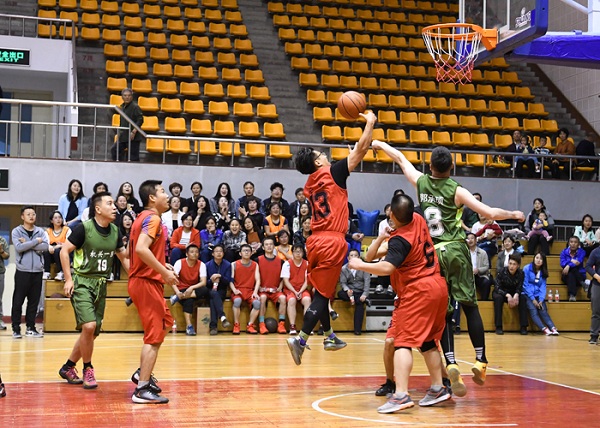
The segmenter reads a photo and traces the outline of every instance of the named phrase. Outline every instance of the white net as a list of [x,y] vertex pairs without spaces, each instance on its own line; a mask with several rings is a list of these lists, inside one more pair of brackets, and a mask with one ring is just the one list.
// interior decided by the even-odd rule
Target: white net
[[474,29],[472,25],[460,23],[426,27],[423,30],[423,37],[429,52],[433,58],[437,69],[437,80],[443,82],[449,82],[461,84],[470,83],[472,79],[472,70],[479,51],[482,35]]

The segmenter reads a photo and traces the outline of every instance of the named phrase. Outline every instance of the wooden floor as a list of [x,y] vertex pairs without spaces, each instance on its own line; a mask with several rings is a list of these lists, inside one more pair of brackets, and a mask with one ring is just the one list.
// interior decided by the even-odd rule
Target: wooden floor
[[[42,339],[26,338],[13,340],[8,330],[0,333],[0,372],[7,388],[7,397],[0,399],[0,427],[70,426],[101,427],[133,426],[182,427],[242,427],[249,426],[276,427],[364,427],[398,425],[433,426],[593,426],[600,403],[600,383],[597,376],[600,347],[587,344],[589,335],[581,333],[563,334],[559,337],[547,337],[537,334],[486,335],[489,366],[487,383],[481,388],[470,379],[470,367],[475,358],[467,334],[456,336],[456,351],[468,390],[467,397],[454,399],[433,408],[413,408],[398,414],[379,415],[375,409],[386,400],[372,393],[384,380],[382,363],[383,333],[368,333],[361,336],[340,334],[350,345],[339,352],[323,352],[319,335],[311,338],[312,351],[306,351],[302,366],[294,366],[283,335],[256,336],[223,334],[191,337],[170,334],[161,350],[155,372],[164,393],[172,401],[164,406],[133,405],[129,399],[134,387],[129,378],[137,367],[142,338],[141,334],[105,334],[98,337],[93,361],[99,385],[98,389],[90,391],[64,383],[56,373],[68,356],[76,334],[48,334]],[[420,400],[429,384],[421,356],[415,353],[415,363],[410,385],[413,399]]]

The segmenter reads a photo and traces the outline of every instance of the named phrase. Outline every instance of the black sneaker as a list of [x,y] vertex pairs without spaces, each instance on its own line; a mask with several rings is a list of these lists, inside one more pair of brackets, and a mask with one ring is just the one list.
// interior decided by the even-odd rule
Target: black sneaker
[[502,329],[498,328],[496,328],[495,333],[497,335],[503,335],[504,333]]
[[43,338],[44,335],[36,330],[35,328],[28,328],[26,331],[26,336],[28,337]]
[[149,384],[142,388],[136,388],[132,397],[132,401],[137,404],[165,404],[169,402],[168,398],[160,396],[159,394],[153,391]]
[[330,316],[330,317],[332,321],[335,321],[339,316],[337,312],[333,310],[329,312]]
[[521,327],[520,332],[521,335],[528,335],[528,332],[527,327]]
[[388,379],[385,383],[380,386],[380,387],[375,393],[376,396],[384,396],[388,397],[395,393],[396,387],[396,386],[395,382]]
[[347,345],[347,343],[343,341],[336,336],[332,337],[334,338],[326,338],[323,342],[325,351],[336,351],[345,348]]
[[2,398],[6,396],[6,391],[5,387],[3,383],[0,383],[0,398]]
[[131,306],[133,303],[133,299],[132,301],[131,297],[127,297],[125,300],[125,303],[127,307]]
[[[158,382],[156,378],[152,375],[150,377],[149,385],[150,389],[157,394],[158,394],[163,391],[162,390],[157,384]],[[134,373],[131,378],[132,382],[136,384],[137,385],[139,381],[140,369],[139,367]]]
[[590,338],[588,343],[592,345],[597,345],[598,343],[598,336],[592,335]]
[[442,383],[443,385],[451,396],[452,396],[453,392],[452,393],[451,382],[450,380],[451,379],[443,377],[445,378],[442,378]]

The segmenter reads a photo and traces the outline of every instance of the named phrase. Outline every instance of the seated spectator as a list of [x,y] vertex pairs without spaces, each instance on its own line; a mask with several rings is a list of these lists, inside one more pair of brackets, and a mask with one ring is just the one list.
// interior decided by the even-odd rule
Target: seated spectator
[[[294,218],[299,218],[303,215],[300,212],[300,208],[304,203],[308,204],[303,188],[300,187],[295,190],[295,199],[290,205],[288,209],[284,214],[286,217],[290,225],[293,225]],[[309,214],[310,212],[310,206],[309,208]]]
[[241,226],[239,221],[237,218],[233,218],[230,223],[229,230],[225,231],[223,235],[222,243],[224,247],[225,251],[225,259],[230,262],[237,261],[240,257],[241,244],[246,244],[246,233],[241,230]]
[[225,301],[227,292],[233,280],[232,276],[231,265],[228,261],[224,259],[224,248],[221,244],[217,244],[213,247],[212,258],[206,265],[207,275],[207,286],[210,291],[210,318],[209,331],[210,335],[218,335],[217,324],[218,320],[220,320],[223,328],[227,329],[232,326],[227,319],[223,310],[223,301]]
[[219,199],[217,210],[213,214],[217,222],[217,229],[224,231],[228,231],[231,220],[235,218],[234,212],[229,210],[229,205],[228,201],[226,197],[222,196]]
[[81,183],[78,179],[74,179],[69,182],[67,193],[60,196],[58,203],[58,210],[61,214],[67,226],[72,229],[81,222],[81,217],[86,207],[88,207],[88,201],[83,192],[83,188]]
[[[101,182],[97,182],[93,187],[93,191],[92,195],[99,193],[109,192],[108,191],[108,185],[105,183]],[[87,220],[90,218],[89,211],[91,204],[91,199],[88,199],[88,205],[84,210],[82,214],[81,219],[82,222]]]
[[528,240],[535,235],[540,235],[548,241],[552,239],[547,230],[549,226],[546,213],[543,211],[538,214],[538,218],[533,222],[530,232],[526,235],[526,239]]
[[523,293],[526,297],[526,305],[533,322],[546,336],[559,334],[548,312],[545,300],[546,296],[546,279],[548,275],[546,256],[539,252],[535,254],[533,262],[525,266],[523,270],[524,274]]
[[292,220],[292,230],[294,234],[302,228],[301,224],[301,220],[310,215],[311,212],[309,203],[306,201],[299,205],[298,215],[295,215]]
[[351,218],[348,221],[348,230],[345,236],[346,241],[348,245],[348,251],[353,249],[357,250],[360,254],[362,242],[364,235],[360,230],[357,225],[353,222]]
[[280,208],[281,214],[285,216],[289,208],[289,204],[287,200],[283,199],[284,188],[282,184],[278,182],[274,182],[270,187],[271,195],[267,198],[262,200],[262,212],[266,217],[270,212],[270,205],[275,202],[280,202]]
[[174,182],[169,185],[169,191],[171,194],[171,196],[175,196],[180,198],[181,200],[181,194],[183,187],[180,183],[176,182]]
[[[465,232],[470,232],[473,225],[479,221],[479,217],[477,213],[464,205],[463,209],[463,213],[461,219],[461,226]],[[482,197],[480,193],[473,193],[473,195],[478,201],[482,202]],[[382,233],[381,226],[380,227],[380,234]]]
[[498,223],[493,220],[489,220],[482,215],[480,215],[480,221],[474,224],[471,231],[475,234],[479,247],[485,251],[488,256],[488,260],[491,268],[491,260],[498,252],[497,240],[502,236],[502,230],[498,224]]
[[161,220],[166,226],[169,233],[168,235],[169,239],[172,235],[174,230],[178,228],[183,224],[181,220],[184,213],[180,210],[181,206],[181,200],[179,196],[171,196],[169,199],[169,205],[170,209],[161,215]]
[[[354,335],[361,335],[365,312],[365,305],[370,307],[370,301],[368,300],[370,287],[370,274],[360,270],[350,269],[346,263],[342,268],[340,279],[341,289],[338,293],[338,297],[342,300],[349,302],[354,306]],[[356,258],[360,258],[360,254],[356,249],[351,249],[348,255],[348,259]]]
[[200,230],[201,250],[201,259],[205,264],[210,260],[214,246],[222,243],[223,232],[219,229],[216,228],[216,221],[213,217],[209,217],[206,222],[206,229]]
[[241,259],[232,264],[232,274],[233,280],[230,284],[233,307],[234,324],[233,331],[234,335],[240,334],[240,314],[242,302],[246,302],[250,310],[246,331],[249,335],[258,333],[254,324],[259,313],[260,307],[260,299],[258,292],[261,283],[261,279],[258,264],[250,259],[252,252],[250,245],[244,243],[241,248]]
[[171,254],[170,255],[170,261],[171,265],[174,265],[176,261],[184,257],[185,257],[187,247],[191,244],[193,244],[200,248],[200,232],[193,228],[193,223],[192,214],[186,213],[181,217],[182,225],[173,231],[170,241]]
[[[275,251],[276,256],[283,261],[289,260],[293,258],[293,254],[292,245],[290,242],[290,236],[287,230],[283,229],[278,232],[277,236],[277,240],[278,244]],[[264,237],[267,238],[268,236]]]
[[391,210],[391,204],[386,204],[384,208],[384,212],[385,218],[379,223],[378,228],[378,236],[383,234],[388,227],[389,229],[389,221]]
[[53,278],[57,281],[63,281],[64,277],[60,260],[60,252],[63,245],[71,233],[71,229],[65,225],[64,220],[59,210],[53,212],[50,218],[50,226],[46,229],[46,233],[49,245],[48,250],[43,252],[44,260],[44,270],[43,279],[47,280],[51,278],[51,265],[55,263],[56,276]]
[[584,156],[588,159],[577,159],[576,166],[581,167],[589,167],[594,168],[594,172],[598,172],[598,158],[595,152],[595,146],[594,142],[595,136],[593,132],[588,132],[585,139],[580,141],[576,148],[576,156]]
[[264,232],[262,227],[264,219],[264,215],[259,210],[261,206],[260,199],[253,196],[249,196],[246,200],[246,208],[243,208],[240,212],[244,213],[244,216],[241,218],[251,217],[254,223],[259,230],[260,229],[261,233]]
[[236,202],[236,211],[238,214],[239,218],[243,218],[247,216],[248,212],[248,208],[247,201],[250,198],[254,198],[257,203],[257,209],[260,210],[261,204],[261,200],[254,195],[255,188],[254,184],[250,181],[246,181],[243,186],[244,196],[240,197]]
[[[189,212],[195,216],[195,212],[197,208],[198,200],[200,197],[203,187],[201,183],[197,181],[192,183],[190,188],[192,195],[190,198],[186,199],[185,204],[182,208],[182,211]],[[207,205],[207,209],[211,210],[208,204]]]
[[264,255],[258,256],[258,264],[260,272],[261,281],[261,285],[259,289],[260,302],[259,323],[259,328],[260,334],[268,334],[269,332],[265,324],[265,315],[269,299],[273,304],[278,305],[278,325],[277,332],[281,334],[286,334],[287,332],[285,325],[286,303],[286,295],[282,292],[283,286],[283,281],[281,278],[281,273],[283,261],[275,255],[275,244],[273,238],[265,238],[263,242]]
[[516,240],[510,235],[506,235],[503,240],[503,249],[498,255],[496,263],[496,273],[500,272],[503,268],[508,266],[509,257],[513,254],[517,253],[515,246]]
[[263,222],[263,227],[265,236],[269,236],[275,238],[280,230],[285,230],[289,232],[289,226],[286,219],[282,213],[282,204],[279,200],[278,202],[274,202],[269,205],[268,208],[270,214],[266,216]]
[[[236,212],[236,203],[231,194],[231,190],[229,184],[225,182],[219,184],[217,191],[214,197],[210,199],[210,208],[213,213],[221,212],[220,200],[223,196],[227,202],[227,211],[235,213]],[[234,213],[233,215],[232,217],[236,217]]]
[[140,213],[143,209],[139,202],[135,197],[133,187],[130,182],[124,182],[120,187],[117,196],[125,196],[127,203],[127,209],[134,211],[136,215]]
[[[521,142],[522,138],[522,133],[518,130],[514,130],[512,137],[512,142],[509,146],[504,149],[504,152],[512,154],[518,153],[522,152]],[[501,162],[507,163],[514,166],[514,157],[511,155],[505,155],[503,156],[499,156],[498,159]]]
[[[120,234],[123,236],[123,244],[126,249],[129,242],[129,240],[132,225],[134,221],[133,216],[129,212],[125,212],[120,218],[118,225]],[[117,280],[121,280],[121,262],[115,254],[113,261],[113,278]]]
[[535,162],[536,158],[530,154],[535,153],[530,141],[529,137],[523,135],[521,138],[521,142],[519,147],[516,149],[523,155],[516,156],[514,157],[515,165],[515,175],[520,178],[523,177],[523,167],[526,166],[527,168],[527,177],[531,178],[535,178]]
[[584,250],[587,258],[591,253],[592,251],[600,245],[597,238],[592,229],[593,219],[590,214],[585,214],[582,219],[582,224],[575,227],[574,236],[578,237]]
[[118,196],[115,202],[115,205],[117,209],[117,215],[114,223],[118,225],[121,217],[124,213],[129,213],[135,220],[136,216],[136,213],[128,208],[127,200],[125,196],[121,195],[122,196]]
[[[539,146],[534,148],[534,153],[540,155],[549,155],[551,154],[550,150],[547,146],[547,136],[541,136],[539,140]],[[538,158],[534,156],[535,164],[535,168],[536,172],[541,172],[541,167],[542,161]],[[550,158],[543,158],[543,165],[549,165],[551,162]]]
[[[558,135],[558,143],[554,152],[555,155],[576,155],[576,150],[574,144],[570,138],[569,140],[569,131],[565,128],[560,128]],[[571,161],[576,162],[572,159],[560,157],[556,158],[553,158],[550,164],[552,178],[560,179],[563,171],[568,179],[570,177]],[[561,173],[561,167],[563,170]]]
[[196,332],[192,324],[192,317],[195,299],[208,298],[207,277],[207,272],[205,264],[198,260],[199,256],[199,247],[192,243],[186,247],[186,257],[178,260],[173,265],[174,272],[178,275],[179,282],[178,285],[172,285],[174,293],[170,298],[171,305],[175,305],[178,302],[182,305],[186,324],[186,335],[191,336],[195,336]]
[[591,253],[586,265],[586,271],[592,278],[590,287],[588,294],[591,300],[591,307],[592,311],[590,333],[590,339],[588,343],[592,345],[597,345],[600,332],[600,249],[597,248]]
[[294,246],[292,251],[293,255],[293,259],[284,262],[281,273],[284,286],[283,290],[286,297],[288,318],[290,325],[290,335],[297,335],[296,320],[296,306],[299,301],[304,306],[304,314],[308,309],[312,301],[311,294],[307,289],[308,285],[307,275],[308,263],[304,258],[304,249],[300,246]]
[[476,241],[476,236],[472,233],[468,233],[467,236],[466,241],[471,257],[476,288],[479,292],[480,295],[479,300],[484,301],[490,300],[490,291],[492,282],[489,273],[489,260],[486,252],[477,246]]
[[526,298],[523,293],[523,284],[524,276],[523,272],[520,268],[521,258],[520,254],[512,254],[509,258],[508,266],[502,269],[497,275],[494,290],[492,294],[494,305],[494,313],[496,333],[498,335],[504,334],[503,329],[502,311],[504,303],[508,303],[510,308],[518,307],[521,330],[521,334],[527,334],[527,328],[528,324],[527,313]]
[[312,233],[311,228],[311,216],[307,216],[302,219],[302,228],[296,232],[293,236],[292,243],[294,245],[300,245],[304,248],[306,253],[306,242],[308,238]]
[[577,286],[585,286],[585,276],[586,274],[584,265],[585,251],[580,246],[580,240],[575,236],[569,237],[568,245],[560,254],[560,266],[563,268],[561,278],[563,283],[567,285],[569,298],[569,302],[576,302]]
[[[541,198],[535,198],[533,202],[533,208],[529,214],[528,214],[524,224],[525,232],[529,233],[531,230],[534,222],[542,211],[545,212],[548,222],[548,226],[547,230],[550,235],[553,235],[554,227],[554,220],[549,210],[545,207],[544,202]],[[535,254],[535,253],[539,244],[539,249],[543,254],[548,255],[550,250],[550,242],[541,235],[534,235],[528,240],[527,254]]]
[[198,230],[202,230],[206,228],[206,222],[209,217],[212,217],[212,212],[210,211],[209,200],[204,196],[199,196],[196,204],[196,208],[189,212],[194,216],[194,220],[193,225]]
[[247,243],[251,246],[252,250],[252,259],[254,260],[263,253],[262,247],[262,243],[264,236],[261,229],[258,228],[256,224],[250,216],[244,218],[243,223],[243,229],[246,234]]

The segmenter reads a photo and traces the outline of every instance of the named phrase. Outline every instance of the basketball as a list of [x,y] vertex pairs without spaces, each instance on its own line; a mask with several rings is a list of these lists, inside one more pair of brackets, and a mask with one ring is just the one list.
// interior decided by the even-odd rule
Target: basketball
[[363,113],[366,109],[366,101],[364,95],[354,91],[347,91],[342,94],[339,99],[337,106],[339,111],[342,116],[348,119],[357,119],[360,113]]
[[278,324],[277,320],[271,317],[267,318],[265,318],[265,325],[270,333],[276,333],[277,331]]

